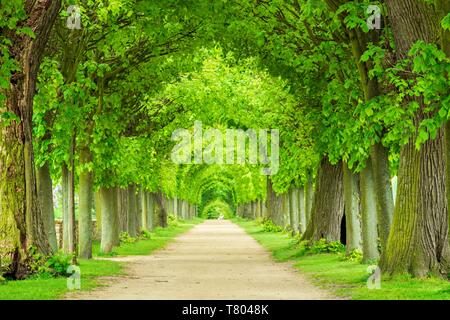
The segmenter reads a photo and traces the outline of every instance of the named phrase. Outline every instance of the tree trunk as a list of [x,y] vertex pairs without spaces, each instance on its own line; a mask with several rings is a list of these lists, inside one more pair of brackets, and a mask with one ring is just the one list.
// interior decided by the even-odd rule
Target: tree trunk
[[283,207],[283,226],[286,227],[291,225],[290,216],[290,194],[288,190],[286,193],[282,195]]
[[275,224],[279,226],[284,226],[283,215],[283,206],[282,195],[278,195],[274,192],[271,180],[267,178],[267,212],[268,218],[270,218],[274,223]]
[[74,162],[75,140],[75,133],[72,138],[69,163],[70,168],[68,168],[67,185],[67,208],[66,219],[62,222],[66,224],[64,229],[67,233],[64,239],[67,241],[63,244],[63,248],[66,253],[71,254],[75,253],[76,248],[75,229],[75,169]]
[[312,209],[312,205],[314,197],[314,191],[313,182],[311,176],[309,176],[307,181],[305,185],[305,215],[306,219],[305,224],[305,229],[311,218]]
[[62,207],[61,205],[62,213],[62,223],[63,233],[62,248],[64,252],[69,253],[69,245],[71,234],[69,227],[70,214],[69,213],[69,171],[67,165],[64,163],[62,166],[61,173],[62,177],[61,181],[62,189]]
[[299,202],[299,198],[298,196],[299,190],[295,188],[291,188],[290,193],[290,218],[291,226],[293,230],[294,234],[299,232],[299,205],[298,200]]
[[346,251],[348,255],[354,249],[361,250],[362,246],[360,211],[360,195],[358,175],[353,173],[344,162],[343,167],[344,200],[346,228]]
[[153,220],[154,214],[154,197],[153,193],[150,193],[148,192],[146,197],[147,201],[147,211],[146,228],[148,231],[152,231],[154,227],[154,218]]
[[298,217],[299,223],[299,231],[302,235],[306,230],[307,222],[306,214],[305,197],[305,188],[300,188],[298,192],[298,203],[299,219]]
[[6,102],[1,112],[9,112],[17,116],[21,121],[12,121],[8,126],[0,125],[0,210],[2,218],[0,220],[0,258],[7,257],[10,262],[7,267],[8,273],[17,278],[24,278],[28,272],[28,247],[33,246],[41,253],[45,255],[50,254],[52,250],[46,234],[40,206],[38,201],[32,140],[32,129],[33,97],[35,92],[37,75],[46,44],[53,24],[58,14],[61,4],[61,0],[28,0],[24,3],[27,19],[17,24],[21,26],[28,26],[34,31],[34,37],[17,33],[13,30],[4,32],[11,42],[9,50],[10,56],[17,62],[18,68],[12,75],[9,88],[5,90]]
[[363,262],[367,263],[372,260],[379,258],[378,242],[377,219],[375,185],[372,170],[372,161],[366,161],[366,168],[363,169],[360,174],[361,205],[362,223],[363,256]]
[[373,178],[376,196],[375,199],[377,203],[377,215],[379,233],[382,250],[386,247],[387,240],[389,235],[390,228],[392,224],[392,220],[394,209],[394,202],[392,188],[390,181],[389,163],[388,156],[388,150],[380,143],[371,146],[371,157]]
[[[446,168],[446,191],[447,201],[450,202],[450,121],[447,120],[444,125],[444,131],[445,129],[444,138],[445,140],[444,149]],[[446,53],[447,58],[450,58],[450,30],[446,30],[442,27],[440,30],[440,45],[442,51]],[[437,13],[439,17],[440,22],[445,16],[449,14],[450,10],[450,2],[446,0],[435,0],[436,7]],[[448,237],[450,242],[450,218],[448,219],[449,227],[449,233]],[[448,202],[447,207],[450,208],[450,204]]]
[[[417,133],[412,136],[409,141],[401,150],[398,177],[398,189],[393,221],[386,249],[382,254],[380,264],[383,272],[388,274],[409,273],[418,276],[425,276],[429,274],[436,274],[446,277],[449,271],[448,220],[448,206],[446,194],[446,180],[444,152],[444,130],[440,128],[435,139],[423,143],[418,152],[415,148]],[[440,34],[439,18],[433,5],[417,0],[386,0],[389,11],[398,58],[404,58],[413,44],[418,40],[422,40],[428,43],[435,43]],[[416,113],[414,123],[417,129],[422,120],[429,116],[421,100],[417,100],[421,107]]]
[[335,165],[331,164],[326,156],[324,156],[318,170],[316,186],[312,208],[312,215],[305,232],[303,236],[303,240],[316,241],[321,239],[325,239],[329,241],[340,241],[341,222],[344,212],[344,205],[342,181],[343,180],[342,165],[341,161]]
[[136,193],[136,188],[133,184],[128,187],[128,205],[129,205],[127,213],[127,231],[130,237],[135,237],[137,236],[136,227],[137,205],[136,200],[137,200]]
[[[157,207],[157,214],[159,223],[158,224],[159,226],[164,228],[167,227],[167,212],[164,206],[164,199],[163,201],[164,196],[161,191],[160,191],[156,193],[155,200]],[[188,209],[187,203],[186,201],[186,209]],[[188,214],[188,212],[185,213]]]
[[116,188],[112,187],[109,188],[101,187],[99,191],[101,195],[102,223],[101,250],[102,253],[111,253],[114,246],[118,244],[118,233],[117,200],[117,192]]
[[53,252],[57,252],[58,248],[55,225],[55,221],[53,199],[53,189],[52,180],[50,175],[50,171],[48,162],[45,162],[42,167],[37,169],[37,188],[41,207],[44,224],[45,231],[48,237],[49,243],[51,247]]
[[95,206],[96,222],[97,233],[100,237],[101,235],[101,229],[102,231],[101,224],[101,193],[98,191],[97,190],[94,194],[94,202]]
[[[92,258],[92,214],[93,192],[93,180],[92,173],[85,169],[79,174],[79,202],[78,225],[78,236],[79,250],[78,254],[80,258],[87,259]],[[91,162],[91,156],[90,152],[87,148],[83,148],[80,152],[80,162],[81,166]]]
[[127,232],[127,220],[128,198],[128,191],[129,190],[118,187],[117,190],[117,202],[118,220],[118,224],[119,234],[123,232]]
[[136,220],[136,233],[139,234],[140,230],[141,232],[142,224],[142,217],[143,213],[142,202],[142,191],[140,187],[139,189],[136,193],[136,199],[137,213],[135,218]]

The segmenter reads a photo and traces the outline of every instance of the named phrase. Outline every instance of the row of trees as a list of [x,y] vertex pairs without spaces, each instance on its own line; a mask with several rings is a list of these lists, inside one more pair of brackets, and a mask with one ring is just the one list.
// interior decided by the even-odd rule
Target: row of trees
[[[446,276],[449,270],[448,223],[448,140],[446,132],[448,114],[449,26],[449,1],[402,0],[371,3],[367,1],[326,1],[257,1],[241,6],[248,18],[244,21],[252,37],[260,37],[260,47],[270,71],[291,78],[301,108],[307,111],[314,126],[313,147],[317,162],[305,170],[286,175],[288,179],[278,176],[271,178],[274,188],[279,193],[288,195],[295,189],[309,186],[312,171],[317,167],[314,179],[315,190],[310,219],[303,234],[305,240],[339,240],[341,236],[341,222],[345,211],[346,241],[348,248],[361,248],[368,259],[378,257],[378,238],[381,250],[380,265],[386,274],[407,273],[422,276],[432,273]],[[381,11],[381,29],[369,29],[367,7],[376,3]],[[283,205],[273,208],[272,204],[282,201],[272,197],[270,185],[268,191],[268,213],[277,221],[277,213]],[[398,174],[398,186],[395,205],[390,180]],[[287,162],[296,161],[297,157],[289,157]]]
[[[135,202],[149,205],[150,193],[164,208],[162,198],[185,200],[198,208],[198,215],[214,216],[237,211],[247,216],[264,215],[280,225],[288,224],[306,240],[341,240],[344,215],[347,250],[363,249],[365,259],[379,258],[384,273],[449,274],[448,223],[448,148],[450,7],[446,0],[390,0],[374,2],[366,0],[301,0],[201,1],[163,0],[77,1],[82,16],[82,29],[67,29],[67,9],[72,1],[9,1],[1,6],[0,83],[1,123],[0,162],[0,253],[2,268],[19,279],[27,274],[28,247],[33,246],[46,255],[55,249],[51,228],[53,221],[52,187],[60,183],[63,190],[63,218],[69,252],[75,251],[74,236],[69,234],[78,215],[80,242],[77,253],[89,258],[89,231],[95,194],[101,194],[101,224],[105,252],[117,242],[118,216],[133,224]],[[280,130],[280,166],[277,175],[262,177],[260,165],[176,165],[170,162],[172,132],[179,128],[193,129],[194,120],[217,130],[261,128]],[[381,12],[381,28],[369,29],[367,7],[377,4]],[[120,214],[115,205],[128,193],[128,210]],[[395,204],[391,184],[393,176],[399,176]],[[142,200],[132,200],[139,193]]]

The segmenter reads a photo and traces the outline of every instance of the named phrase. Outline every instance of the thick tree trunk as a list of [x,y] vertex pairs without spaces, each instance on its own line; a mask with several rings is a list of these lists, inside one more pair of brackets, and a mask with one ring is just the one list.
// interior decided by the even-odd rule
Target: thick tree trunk
[[376,196],[375,199],[377,203],[377,216],[379,233],[382,250],[386,247],[386,245],[392,223],[394,208],[394,202],[392,188],[390,181],[389,163],[388,156],[388,150],[380,143],[371,146],[371,157],[373,178]]
[[71,254],[75,253],[76,248],[75,229],[75,170],[74,161],[75,139],[75,134],[72,139],[72,143],[70,153],[70,158],[69,162],[70,168],[64,167],[68,169],[67,176],[67,203],[66,219],[63,219],[64,228],[63,230],[67,233],[63,238],[66,240],[63,244],[63,249],[65,253]]
[[325,239],[329,241],[340,241],[341,222],[344,213],[343,184],[342,162],[333,166],[325,155],[322,160],[318,170],[316,187],[312,209],[312,215],[305,232],[303,236],[303,240],[317,241],[321,239]]
[[290,216],[290,194],[288,190],[286,193],[282,195],[283,213],[283,226],[286,227],[290,226],[291,225]]
[[290,218],[291,226],[293,230],[294,234],[299,232],[299,205],[298,200],[299,202],[299,195],[298,197],[299,190],[295,188],[291,188],[289,200],[290,200]]
[[307,181],[305,185],[305,212],[306,220],[305,229],[311,218],[312,209],[312,205],[314,197],[314,191],[313,182],[311,176],[309,176]]
[[37,75],[50,31],[59,11],[61,0],[26,0],[24,4],[27,17],[25,21],[19,22],[19,26],[28,26],[34,31],[34,37],[17,33],[13,29],[6,35],[11,41],[10,50],[10,56],[15,59],[18,65],[18,71],[13,73],[9,88],[6,92],[6,105],[0,112],[9,112],[17,116],[21,121],[13,121],[7,126],[0,125],[0,210],[2,218],[0,220],[0,258],[7,257],[11,263],[7,266],[8,272],[17,278],[24,278],[28,272],[27,251],[30,246],[36,247],[39,252],[46,255],[52,252],[46,233],[37,194],[32,138],[33,96],[35,92]]
[[116,196],[117,192],[116,188],[109,188],[101,187],[99,191],[101,195],[102,223],[101,250],[102,253],[111,253],[114,246],[118,245],[117,236],[118,227],[117,206],[117,200]]
[[[444,130],[440,128],[435,139],[424,142],[418,152],[415,148],[416,133],[411,137],[409,141],[401,150],[398,178],[398,189],[393,221],[386,250],[382,254],[380,265],[383,272],[388,274],[409,273],[418,276],[425,276],[431,273],[441,275],[446,277],[450,269],[449,263],[448,224],[448,206],[446,194],[446,180],[444,152]],[[434,6],[419,0],[386,0],[388,6],[398,58],[404,58],[413,44],[418,40],[422,40],[428,43],[434,43],[439,39],[440,29],[438,15],[435,11]],[[417,129],[422,120],[428,116],[422,101],[418,100],[421,107],[416,113],[414,122]]]
[[307,222],[306,214],[305,197],[305,188],[300,188],[298,194],[298,200],[299,206],[298,204],[299,210],[299,230],[302,235],[306,230]]
[[37,169],[37,188],[41,207],[45,230],[48,237],[48,240],[53,252],[57,252],[58,248],[55,225],[54,207],[53,200],[53,187],[52,180],[50,174],[49,164],[46,161],[43,166]]
[[136,237],[137,236],[136,227],[137,205],[136,200],[137,200],[136,193],[136,188],[133,184],[128,187],[128,201],[127,222],[127,230],[128,234],[132,237]]
[[154,199],[154,194],[148,192],[147,195],[146,200],[147,198],[147,210],[146,229],[149,231],[153,230],[154,226],[154,206],[155,208]]
[[[78,256],[84,259],[88,259],[92,258],[92,215],[93,193],[93,180],[92,173],[85,169],[79,174],[79,201],[78,224],[78,241],[79,245]],[[80,151],[80,162],[81,166],[90,162],[91,162],[91,155],[88,149],[85,148]]]
[[119,223],[118,221],[119,227],[119,231],[122,232],[127,232],[128,228],[127,216],[128,214],[128,189],[120,188],[118,188],[117,200],[118,202],[118,215]]
[[272,185],[271,179],[267,179],[267,215],[274,223],[275,224],[279,226],[284,226],[283,215],[283,200],[282,202],[283,196],[281,195],[277,195],[274,191]]
[[136,232],[138,235],[142,228],[142,217],[143,213],[142,202],[142,191],[140,187],[136,194],[136,199],[137,213],[135,218],[136,220]]
[[[167,227],[167,213],[166,209],[164,205],[164,196],[161,191],[160,191],[156,193],[155,200],[157,207],[157,214],[159,223],[158,224],[159,226],[164,228]],[[186,211],[188,210],[188,204],[186,200]],[[188,212],[185,214],[188,215]],[[188,218],[188,216],[185,217]]]
[[148,230],[147,228],[148,222],[147,224],[148,216],[148,212],[149,208],[148,207],[148,203],[147,192],[143,191],[142,190],[141,197],[142,205],[141,203],[142,211],[141,219],[142,230]]
[[97,233],[100,237],[101,235],[101,229],[102,231],[101,224],[101,193],[98,191],[97,190],[94,194],[94,200],[96,219],[96,223]]
[[62,213],[62,223],[63,233],[62,248],[64,252],[69,253],[69,245],[71,237],[71,233],[69,227],[70,214],[69,213],[69,171],[67,165],[63,163],[61,170],[61,175],[62,197],[62,203],[61,207]]
[[[444,147],[446,167],[446,194],[448,203],[446,207],[450,208],[450,121],[446,120],[444,127],[445,132],[444,135],[445,142]],[[441,50],[446,53],[447,58],[450,58],[450,30],[446,30],[442,28],[440,30],[440,44]],[[435,0],[436,7],[437,13],[439,17],[439,21],[449,14],[450,10],[450,2],[447,0]],[[450,216],[448,220],[449,222],[449,233],[448,237],[450,242]]]
[[360,216],[360,195],[358,175],[353,173],[344,162],[343,167],[344,198],[346,229],[346,250],[348,255],[354,249],[361,250],[362,248],[361,223]]
[[378,242],[377,219],[375,185],[372,170],[372,162],[367,160],[366,166],[360,174],[361,205],[362,223],[363,256],[363,262],[367,262],[379,258]]

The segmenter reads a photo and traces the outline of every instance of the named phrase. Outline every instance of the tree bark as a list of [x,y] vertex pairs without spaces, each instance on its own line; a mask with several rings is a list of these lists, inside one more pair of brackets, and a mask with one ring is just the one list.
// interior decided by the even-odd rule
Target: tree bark
[[299,230],[302,235],[306,230],[307,222],[306,214],[305,197],[305,189],[304,187],[299,189],[298,195],[299,219]]
[[363,257],[363,262],[367,262],[379,258],[378,242],[377,219],[375,185],[372,170],[372,162],[367,160],[366,167],[360,172],[361,205],[362,223]]
[[354,249],[361,250],[362,248],[361,223],[360,216],[360,195],[358,175],[353,173],[344,162],[343,167],[344,200],[346,228],[346,251],[348,255]]
[[290,218],[291,226],[293,230],[294,234],[299,232],[299,205],[298,200],[299,202],[299,195],[298,197],[299,190],[295,188],[291,188],[290,193]]
[[111,253],[113,248],[118,244],[118,238],[117,234],[118,229],[117,204],[117,192],[116,188],[112,187],[109,188],[101,187],[99,191],[101,195],[101,199],[102,205],[101,204],[102,214],[102,225],[101,248],[101,253]]
[[137,213],[135,218],[136,220],[136,233],[139,234],[142,228],[142,218],[143,214],[142,199],[142,191],[140,187],[139,188],[136,193],[136,199]]
[[[412,136],[409,141],[401,150],[398,177],[398,189],[393,221],[386,249],[382,254],[380,264],[382,271],[387,274],[408,273],[421,277],[430,274],[440,275],[446,277],[450,269],[449,261],[450,257],[448,239],[448,205],[446,193],[446,168],[444,156],[444,130],[440,128],[435,139],[423,143],[418,152],[415,148],[417,133]],[[386,0],[391,21],[396,48],[397,58],[404,58],[413,44],[421,39],[427,43],[435,43],[440,34],[439,18],[433,5],[417,0]],[[415,114],[414,123],[417,129],[422,120],[427,117],[425,107],[421,100],[415,100],[422,106]]]
[[304,228],[306,229],[306,227],[309,222],[311,218],[312,209],[312,205],[314,197],[314,191],[313,182],[311,176],[309,176],[304,188],[305,188],[305,215],[306,219]]
[[147,198],[147,211],[146,228],[148,231],[152,231],[154,227],[154,194],[148,192],[147,195],[146,200]]
[[[79,174],[79,202],[78,225],[78,241],[79,245],[78,256],[83,259],[88,259],[92,258],[92,215],[93,193],[93,180],[92,173],[85,169]],[[91,162],[91,156],[90,152],[87,148],[83,148],[80,152],[80,162],[81,166]]]
[[340,241],[341,222],[344,212],[343,182],[342,163],[340,162],[333,166],[325,155],[320,164],[317,175],[316,188],[312,208],[312,215],[305,232],[303,236],[303,240],[316,241],[321,239],[325,239],[329,241]]
[[101,193],[98,191],[97,190],[94,194],[94,202],[95,206],[96,222],[97,233],[101,238],[101,229],[102,231],[101,222]]
[[33,97],[35,92],[37,75],[49,34],[61,6],[61,0],[27,0],[24,4],[27,17],[23,22],[19,22],[18,26],[29,26],[34,32],[34,38],[24,34],[19,34],[12,30],[6,35],[11,40],[10,55],[18,64],[18,71],[13,72],[9,89],[5,91],[6,99],[5,107],[1,111],[9,112],[17,116],[21,121],[12,121],[8,126],[0,126],[0,210],[2,218],[0,220],[0,242],[1,246],[0,257],[8,257],[11,262],[7,267],[8,273],[17,278],[24,278],[29,271],[28,266],[28,247],[33,246],[41,253],[46,255],[52,252],[45,230],[42,214],[38,200],[32,141],[32,129]]
[[137,205],[136,200],[137,200],[136,193],[136,188],[133,184],[128,187],[128,205],[129,205],[127,213],[127,231],[130,237],[135,237],[137,236],[136,227]]
[[[164,199],[163,201],[164,196],[161,191],[160,191],[156,193],[155,199],[157,207],[157,214],[159,223],[158,224],[159,226],[164,228],[167,227],[167,212],[165,207],[164,206]],[[186,200],[186,209],[188,209],[188,204]],[[188,214],[188,212],[185,213]]]
[[[446,168],[446,194],[448,203],[446,207],[450,208],[450,121],[447,120],[444,125],[444,138],[445,140],[444,149]],[[447,58],[450,58],[450,30],[446,30],[442,28],[440,30],[440,46],[442,51],[446,54]],[[438,16],[440,22],[450,11],[450,2],[446,0],[435,0],[435,4]],[[448,237],[450,242],[450,216],[448,219],[449,227],[448,229],[449,233]]]
[[45,230],[48,237],[49,243],[51,247],[53,252],[57,252],[58,248],[55,225],[54,207],[53,200],[53,187],[52,180],[50,174],[50,170],[48,162],[45,162],[42,167],[37,169],[37,188],[41,207]]
[[394,208],[394,201],[392,188],[390,178],[388,154],[388,150],[380,143],[371,146],[371,161],[374,185],[376,194],[375,198],[377,205],[377,217],[380,241],[382,250],[384,251],[388,239],[390,228],[392,223]]

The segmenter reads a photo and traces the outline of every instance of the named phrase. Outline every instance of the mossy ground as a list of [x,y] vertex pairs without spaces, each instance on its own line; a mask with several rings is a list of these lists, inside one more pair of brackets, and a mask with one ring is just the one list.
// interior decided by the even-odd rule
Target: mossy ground
[[432,278],[420,279],[405,275],[388,278],[382,278],[381,289],[367,289],[367,282],[369,275],[367,269],[369,265],[353,261],[347,261],[337,254],[309,254],[304,247],[299,247],[294,239],[284,232],[266,232],[257,222],[238,219],[233,220],[242,227],[245,231],[271,252],[277,261],[292,261],[295,267],[312,279],[313,283],[328,289],[340,297],[358,300],[377,300],[384,299],[388,300],[409,299],[450,299],[450,282],[442,279]]
[[[67,279],[63,277],[57,278],[34,277],[26,280],[0,282],[0,300],[52,300],[62,298],[64,294],[68,292],[67,285]],[[170,241],[178,235],[185,232],[203,220],[199,219],[194,219],[187,221],[180,220],[170,224],[167,228],[156,228],[151,234],[150,239],[140,240],[134,243],[126,243],[114,249],[113,255],[125,256],[128,255],[146,255],[151,253],[155,250],[162,248]],[[82,260],[78,260],[81,273],[81,290],[91,290],[100,285],[98,278],[108,276],[115,276],[124,274],[124,263],[102,259]],[[94,257],[99,255],[99,243],[94,243],[93,249]]]

